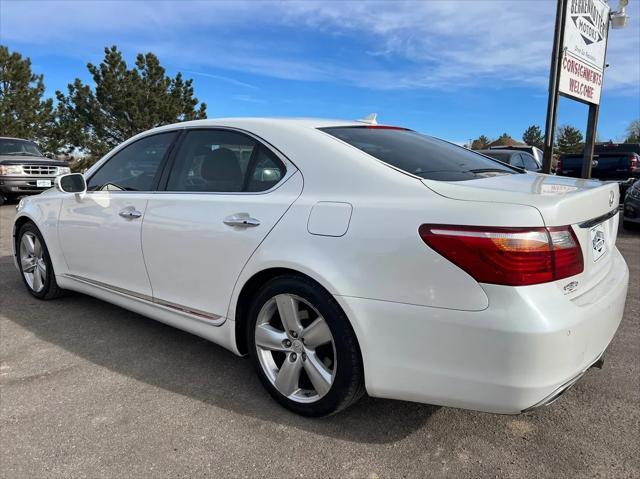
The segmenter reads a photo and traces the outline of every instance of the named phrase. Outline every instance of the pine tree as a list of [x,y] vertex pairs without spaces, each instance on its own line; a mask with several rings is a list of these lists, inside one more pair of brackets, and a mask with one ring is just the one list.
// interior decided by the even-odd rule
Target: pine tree
[[24,58],[17,52],[9,52],[9,48],[0,45],[0,136],[8,136],[27,139],[36,141],[44,152],[52,154],[58,151],[61,141],[55,122],[53,103],[52,99],[43,99],[45,91],[44,77],[33,73],[31,69],[31,62],[29,58]]
[[568,153],[581,153],[584,147],[583,136],[580,130],[570,125],[563,125],[558,128],[557,137],[557,148],[559,153],[567,154]]
[[530,146],[534,146],[543,149],[544,145],[544,140],[540,126],[534,125],[530,125],[524,132],[522,138],[525,143]]
[[98,66],[89,63],[87,67],[96,85],[93,89],[77,78],[68,88],[67,94],[55,92],[59,103],[60,124],[67,132],[71,144],[89,154],[96,159],[127,139],[141,132],[162,125],[183,121],[206,118],[206,103],[200,103],[194,95],[192,80],[184,80],[180,72],[174,77],[167,76],[157,57],[152,53],[138,54],[133,68],[129,69],[121,53],[116,46],[105,48],[105,57]]
[[491,141],[484,135],[482,135],[472,142],[471,147],[472,150],[479,150],[486,149]]

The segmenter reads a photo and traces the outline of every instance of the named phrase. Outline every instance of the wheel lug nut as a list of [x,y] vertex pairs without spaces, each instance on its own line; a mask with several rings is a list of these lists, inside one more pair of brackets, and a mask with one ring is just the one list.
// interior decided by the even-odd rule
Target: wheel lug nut
[[302,353],[302,360],[305,361],[307,357],[306,353]]
[[287,339],[283,341],[283,343],[286,348],[287,346],[287,348],[291,346],[291,341]]
[[297,360],[297,354],[295,353],[291,353],[290,358],[291,362],[293,362]]
[[297,338],[298,336],[297,332],[293,331],[291,331],[291,335],[293,338]]

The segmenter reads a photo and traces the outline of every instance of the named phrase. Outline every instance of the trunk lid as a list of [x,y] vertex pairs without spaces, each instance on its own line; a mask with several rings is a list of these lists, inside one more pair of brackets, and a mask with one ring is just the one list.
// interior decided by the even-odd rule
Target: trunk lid
[[617,183],[604,183],[599,181],[528,173],[526,174],[500,175],[482,179],[454,182],[446,182],[430,180],[421,180],[425,185],[438,194],[456,200],[476,201],[525,205],[538,209],[546,227],[571,225],[581,246],[584,264],[584,273],[557,282],[564,293],[571,296],[580,295],[589,290],[603,279],[611,267],[617,235],[618,221],[619,187]]

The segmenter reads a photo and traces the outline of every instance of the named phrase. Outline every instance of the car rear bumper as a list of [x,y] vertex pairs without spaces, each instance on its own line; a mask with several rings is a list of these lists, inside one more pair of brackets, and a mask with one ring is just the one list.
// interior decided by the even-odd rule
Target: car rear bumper
[[365,370],[365,380],[368,393],[373,396],[421,402],[498,413],[515,414],[549,402],[575,382],[592,365],[600,358],[614,336],[623,315],[629,275],[627,266],[618,250],[614,248],[611,268],[606,277],[590,290],[570,300],[563,296],[554,283],[519,288],[483,284],[491,301],[487,310],[474,312],[435,308],[341,296],[336,297],[352,321],[361,346]]
[[0,194],[7,196],[15,196],[37,194],[50,188],[51,187],[37,187],[37,180],[50,180],[52,187],[55,183],[55,176],[49,177],[44,177],[40,176],[38,177],[22,177],[18,178],[12,177],[0,177]]

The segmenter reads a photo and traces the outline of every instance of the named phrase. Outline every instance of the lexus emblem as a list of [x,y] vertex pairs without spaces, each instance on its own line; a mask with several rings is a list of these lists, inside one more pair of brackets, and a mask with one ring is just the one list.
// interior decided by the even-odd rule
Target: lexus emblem
[[613,206],[614,201],[615,197],[615,195],[613,191],[610,191],[609,196],[609,205],[610,207]]

